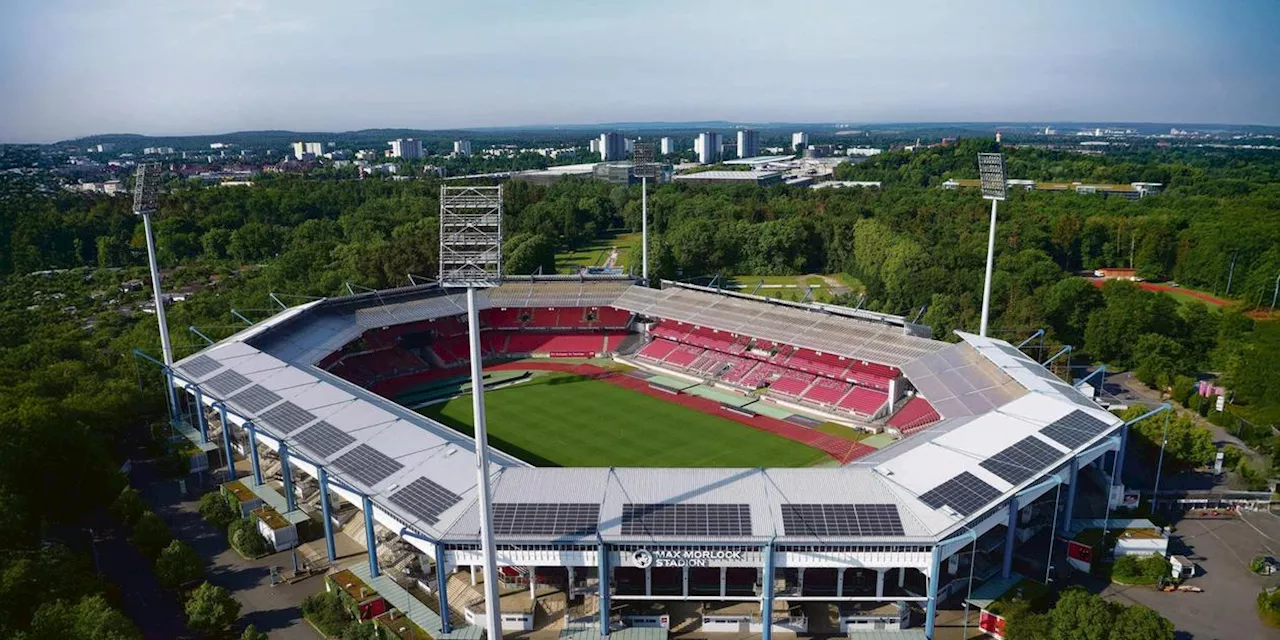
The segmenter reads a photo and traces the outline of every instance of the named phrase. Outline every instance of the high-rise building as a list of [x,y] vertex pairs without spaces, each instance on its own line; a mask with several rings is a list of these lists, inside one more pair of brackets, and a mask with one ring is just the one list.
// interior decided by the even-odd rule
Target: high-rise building
[[713,164],[721,160],[721,156],[723,142],[722,137],[719,133],[709,132],[699,134],[696,145],[700,164]]
[[309,153],[312,158],[323,156],[324,151],[324,145],[320,142],[299,142],[292,143],[293,153],[294,157],[299,160],[305,159]]
[[589,141],[589,149],[590,153],[600,153],[600,138],[594,138]]
[[737,158],[747,158],[759,155],[759,135],[758,131],[750,129],[742,129],[737,132]]
[[672,154],[676,152],[675,141],[673,137],[662,137],[660,143],[660,153],[664,155]]
[[458,140],[453,142],[453,150],[454,154],[462,156],[469,156],[472,152],[471,142],[468,140]]
[[389,141],[392,157],[408,159],[418,159],[422,157],[422,146],[421,141],[413,138],[406,138]]
[[796,132],[792,134],[792,147],[793,151],[797,150],[803,146],[807,146],[808,142],[808,135],[804,132]]
[[603,161],[617,161],[625,158],[626,150],[626,146],[625,141],[622,135],[618,133],[605,133],[600,135],[599,142],[599,152]]
[[635,139],[625,139],[625,151],[628,155],[634,152]]

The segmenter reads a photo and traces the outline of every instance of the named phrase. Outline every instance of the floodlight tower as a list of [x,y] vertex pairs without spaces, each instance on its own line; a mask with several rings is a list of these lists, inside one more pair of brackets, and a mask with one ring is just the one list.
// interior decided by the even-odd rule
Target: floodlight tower
[[649,178],[658,176],[659,165],[654,162],[654,143],[638,143],[634,145],[633,157],[634,165],[633,169],[635,174],[642,179],[642,278],[647,286],[649,279],[649,263],[648,256],[649,244],[647,230],[647,182]]
[[[472,386],[474,431],[477,465],[477,487],[480,506],[486,627],[490,640],[501,640],[502,632],[493,531],[492,509],[490,493],[489,463],[480,342],[480,334],[476,294],[478,289],[496,286],[501,280],[502,204],[501,187],[466,186],[462,187],[442,186],[440,200],[440,281],[443,287],[466,289]],[[442,558],[436,558],[437,566],[443,566]]]
[[[148,252],[149,266],[152,283],[156,316],[159,328],[163,358],[166,367],[172,367],[174,360],[167,323],[151,219],[158,207],[159,167],[153,163],[138,164],[135,174],[133,213],[142,217]],[[178,407],[176,395],[171,379],[166,371],[166,391],[172,419],[176,417]]]
[[987,337],[989,318],[997,218],[997,204],[1006,198],[1007,183],[1003,155],[999,153],[978,153],[978,160],[982,197],[991,201],[990,224],[980,328],[980,336]]

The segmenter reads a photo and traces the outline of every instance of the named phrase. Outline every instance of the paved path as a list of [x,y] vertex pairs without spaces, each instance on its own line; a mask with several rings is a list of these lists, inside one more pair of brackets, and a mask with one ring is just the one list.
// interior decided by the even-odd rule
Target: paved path
[[300,608],[301,599],[324,588],[318,576],[292,584],[270,585],[270,566],[291,571],[293,564],[290,552],[283,552],[255,560],[245,560],[227,544],[224,532],[217,531],[199,517],[197,506],[199,491],[192,476],[187,482],[192,495],[182,495],[177,479],[158,480],[140,489],[155,511],[169,526],[175,537],[190,545],[206,562],[206,575],[209,582],[228,589],[243,606],[238,629],[251,623],[274,639],[316,640],[316,634],[302,618]]

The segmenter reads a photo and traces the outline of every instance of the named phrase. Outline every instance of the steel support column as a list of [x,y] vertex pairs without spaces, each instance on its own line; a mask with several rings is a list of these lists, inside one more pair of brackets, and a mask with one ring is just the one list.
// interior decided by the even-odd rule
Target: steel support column
[[227,470],[227,482],[234,481],[237,477],[234,465],[234,458],[231,440],[231,427],[226,406],[223,402],[217,402],[222,429],[223,445],[226,458]]
[[202,443],[209,443],[207,419],[204,410],[203,395],[198,387],[192,386],[195,399],[197,423],[200,434]]
[[373,514],[373,506],[369,496],[362,496],[362,505],[365,522],[366,545],[368,553],[368,558],[370,573],[371,576],[376,577],[380,576],[380,570],[378,565],[377,546]]
[[[1120,434],[1120,443],[1116,453],[1117,459],[1115,465],[1115,472],[1112,481],[1112,486],[1120,486],[1123,484],[1122,480],[1124,464],[1124,459],[1127,446],[1127,441],[1129,429],[1129,425],[1127,423],[1121,427]],[[1110,495],[1107,499],[1110,500]]]
[[598,601],[600,620],[600,636],[608,636],[610,631],[610,588],[609,584],[610,574],[608,548],[605,543],[601,542],[598,545]]
[[262,485],[263,481],[260,464],[257,441],[256,429],[251,421],[245,421],[244,426],[248,433],[251,465],[255,485]]
[[294,486],[289,458],[289,452],[287,444],[282,441],[279,444],[278,452],[280,459],[287,511],[291,512],[297,509]]
[[1064,517],[1059,531],[1064,535],[1070,530],[1074,512],[1074,506],[1079,477],[1079,461],[1078,457],[1073,457],[1070,464],[1069,473],[1069,485]]
[[762,579],[762,594],[763,598],[761,615],[762,627],[762,640],[772,640],[772,612],[774,601],[775,582],[774,578],[775,570],[774,547],[771,542],[763,548],[764,558],[764,569]]
[[1017,521],[1019,510],[1018,498],[1012,497],[1009,503],[1009,515],[1006,534],[1006,538],[1003,553],[1001,576],[1006,579],[1010,577],[1013,557],[1013,550],[1016,538]]
[[324,466],[317,465],[318,484],[320,489],[322,516],[327,555],[330,564],[337,560],[331,515],[332,509],[328,489],[328,475]]
[[940,580],[941,568],[941,546],[934,546],[931,556],[931,569],[928,577],[925,626],[925,634],[926,640],[935,640],[935,624],[937,601],[938,584]]
[[447,634],[451,632],[450,618],[447,589],[447,579],[445,559],[446,551],[442,543],[436,542],[434,546],[435,550],[436,576],[436,585],[438,596],[438,603],[441,621],[442,633]]

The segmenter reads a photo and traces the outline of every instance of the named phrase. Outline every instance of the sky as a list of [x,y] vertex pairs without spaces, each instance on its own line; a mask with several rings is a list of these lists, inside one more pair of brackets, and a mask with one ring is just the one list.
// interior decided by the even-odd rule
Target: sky
[[210,134],[244,130],[342,131],[369,128],[425,129],[637,121],[836,122],[1077,121],[1280,124],[1280,0],[971,1],[539,0],[432,1],[410,0],[5,0],[0,1],[0,142],[47,142],[101,133]]

